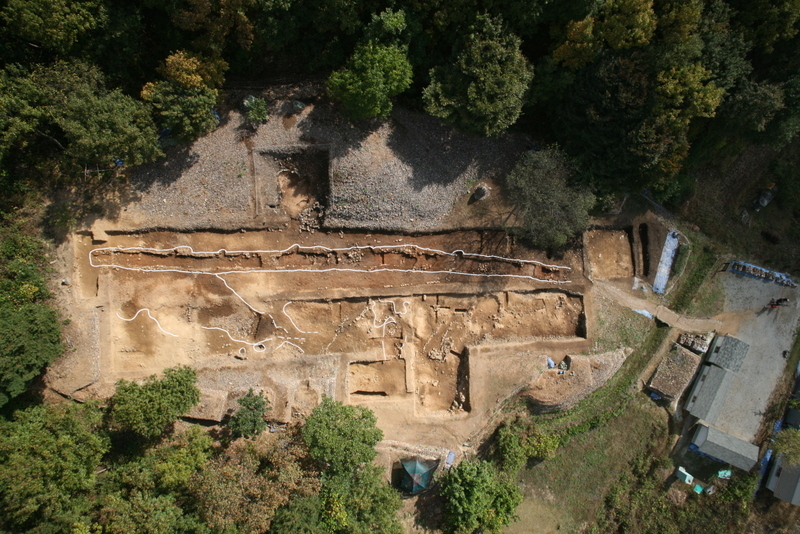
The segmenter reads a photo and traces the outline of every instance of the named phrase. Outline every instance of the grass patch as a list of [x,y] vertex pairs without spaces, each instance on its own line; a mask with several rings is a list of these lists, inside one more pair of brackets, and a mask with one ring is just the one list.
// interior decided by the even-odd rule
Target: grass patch
[[[714,316],[723,312],[725,297],[725,291],[719,276],[711,275],[706,281],[698,290],[687,310],[688,314],[693,316],[706,317]],[[715,267],[714,271],[718,270]]]
[[587,524],[594,522],[597,511],[601,509],[605,501],[605,495],[633,459],[653,440],[664,440],[667,430],[664,414],[642,395],[635,395],[622,404],[617,416],[590,431],[578,434],[559,450],[555,457],[520,473],[519,480],[526,493],[526,499],[520,507],[520,514],[526,516],[524,506],[539,506],[538,499],[550,498],[558,504],[559,512],[567,531],[574,531]]
[[712,495],[696,495],[688,486],[677,482],[670,490],[671,500],[665,495],[666,483],[674,467],[667,456],[650,454],[649,450],[644,450],[620,471],[621,475],[608,492],[596,525],[589,532],[596,534],[611,532],[623,532],[633,534],[726,534],[730,532],[743,532],[758,481],[758,474],[750,475],[737,472],[730,481],[714,480],[718,491]]
[[595,301],[595,318],[596,322],[594,336],[596,340],[592,352],[596,354],[607,352],[623,347],[637,347],[643,344],[653,327],[653,320],[635,312],[608,299],[597,297]]
[[707,245],[692,247],[694,249],[690,255],[684,277],[675,295],[673,302],[673,307],[676,312],[683,313],[688,312],[698,291],[713,271],[717,260],[717,254]]

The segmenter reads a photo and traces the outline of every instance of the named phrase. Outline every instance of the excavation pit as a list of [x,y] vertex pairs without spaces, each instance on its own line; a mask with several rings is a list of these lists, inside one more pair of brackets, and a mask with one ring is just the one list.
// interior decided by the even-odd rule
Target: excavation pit
[[[82,238],[74,240],[77,276],[84,305],[100,310],[101,349],[98,354],[99,379],[81,392],[87,396],[108,397],[117,379],[137,380],[178,364],[193,366],[205,388],[236,393],[253,388],[267,391],[273,404],[271,416],[285,423],[308,414],[323,395],[372,408],[387,435],[408,424],[431,425],[435,436],[442,421],[468,429],[471,416],[485,417],[484,394],[510,394],[509,383],[530,381],[539,371],[532,361],[514,369],[504,364],[473,377],[467,346],[529,342],[588,344],[580,256],[576,253],[557,263],[535,250],[512,248],[500,232],[460,232],[409,237],[381,234],[251,231],[233,233],[209,232],[112,234],[102,246]],[[472,397],[477,383],[482,385],[477,400]]]

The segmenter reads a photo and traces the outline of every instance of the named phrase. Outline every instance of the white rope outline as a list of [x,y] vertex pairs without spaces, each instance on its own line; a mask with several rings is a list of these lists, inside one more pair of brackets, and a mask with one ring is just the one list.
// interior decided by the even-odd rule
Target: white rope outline
[[[192,255],[249,254],[285,255],[293,251],[300,252],[307,251],[311,252],[319,250],[325,252],[343,252],[355,250],[371,250],[374,254],[386,250],[411,248],[425,255],[437,255],[470,257],[514,263],[520,263],[538,265],[546,268],[571,270],[570,266],[563,266],[546,264],[537,260],[529,260],[492,255],[488,255],[467,252],[462,249],[458,249],[450,252],[423,247],[413,244],[383,245],[354,245],[349,247],[331,248],[320,245],[305,246],[298,244],[294,244],[282,250],[229,250],[222,247],[216,251],[195,251],[191,245],[181,245],[169,248],[131,247],[100,247],[90,251],[90,264],[92,253],[99,251],[112,251],[116,250],[121,252],[138,251],[158,253],[169,252],[175,252],[179,249],[189,249]],[[361,272],[368,272],[370,271],[355,270]],[[225,271],[218,274],[227,274]],[[248,271],[234,271],[238,272],[250,272]],[[400,270],[417,272],[412,270]],[[92,262],[92,266],[97,267]],[[491,276],[485,274],[481,276]]]
[[[88,259],[91,267],[100,268],[115,268],[135,272],[164,272],[193,275],[209,275],[217,278],[252,311],[260,315],[268,315],[276,329],[287,330],[276,323],[272,315],[256,308],[229,285],[223,275],[246,274],[313,272],[348,272],[363,273],[396,272],[424,274],[452,274],[461,276],[490,278],[494,277],[526,279],[539,282],[559,284],[570,283],[570,280],[546,280],[527,275],[486,273],[472,273],[449,270],[429,271],[425,270],[392,268],[360,269],[336,267],[321,269],[252,269],[218,272],[165,268],[139,267],[129,267],[117,264],[98,264],[94,262],[95,253],[104,251],[113,252],[177,253],[179,249],[188,249],[193,256],[213,256],[233,254],[265,254],[282,256],[291,252],[320,251],[329,253],[368,249],[374,253],[410,248],[424,255],[441,255],[455,257],[484,259],[512,263],[538,265],[545,268],[571,270],[569,266],[550,265],[536,260],[529,260],[467,252],[461,249],[450,252],[423,247],[413,244],[383,245],[356,245],[340,248],[331,248],[320,245],[307,246],[294,244],[282,250],[230,250],[223,248],[213,251],[195,251],[191,245],[182,245],[169,248],[136,247],[99,247],[88,252]],[[225,328],[200,326],[206,330],[216,330],[224,332],[232,341],[250,346],[257,352],[263,352],[267,350],[263,343],[274,340],[270,337],[254,343],[234,338]],[[152,314],[148,308],[141,308],[130,320],[116,313],[118,317],[125,321],[133,321],[143,311],[154,321],[162,332],[173,337],[180,337],[179,335],[166,331]],[[370,300],[370,310],[373,314],[373,327],[382,329],[385,338],[385,327],[389,324],[397,324],[396,320],[390,316],[380,325],[375,324],[377,319],[374,309],[374,301]],[[410,304],[407,300],[403,302],[403,312],[398,312],[395,301],[378,299],[376,301],[392,303],[392,314],[401,315],[408,313]],[[282,311],[299,333],[315,334],[320,332],[310,332],[300,329],[285,309],[292,301],[284,304]],[[273,350],[279,350],[284,344],[290,344],[305,354],[303,349],[282,336],[276,336],[283,342]],[[305,338],[289,338],[303,342]],[[383,351],[385,359],[385,347],[382,340]]]
[[[372,324],[373,328],[382,328],[382,338],[386,338],[386,326],[389,324],[397,324],[397,321],[390,315],[384,320],[382,324],[378,325],[377,320],[378,317],[374,310],[375,302],[388,303],[392,304],[392,314],[397,315],[404,315],[410,311],[410,301],[403,301],[403,312],[398,311],[395,301],[387,299],[379,299],[375,300],[369,299],[369,308],[373,316]],[[384,362],[387,359],[385,345],[385,340],[381,338],[382,353]]]
[[163,328],[158,320],[153,316],[148,308],[142,308],[135,313],[133,317],[129,318],[122,317],[118,312],[116,314],[118,318],[124,321],[130,322],[134,320],[138,317],[141,312],[146,312],[147,316],[155,322],[160,330],[165,334],[175,337],[180,337],[179,335],[167,331]]
[[214,330],[224,332],[229,338],[232,341],[248,345],[252,347],[254,351],[258,352],[262,352],[266,351],[266,347],[264,345],[265,342],[274,340],[271,338],[266,338],[260,341],[254,342],[250,342],[242,340],[237,339],[232,336],[229,331],[223,328],[219,327],[207,327],[201,325],[201,328],[205,330]]
[[288,305],[293,303],[293,300],[285,303],[282,310],[283,314],[287,317],[296,330],[301,333],[308,334],[317,334],[320,332],[316,331],[311,332],[309,331],[305,331],[299,328],[293,319],[285,310]]

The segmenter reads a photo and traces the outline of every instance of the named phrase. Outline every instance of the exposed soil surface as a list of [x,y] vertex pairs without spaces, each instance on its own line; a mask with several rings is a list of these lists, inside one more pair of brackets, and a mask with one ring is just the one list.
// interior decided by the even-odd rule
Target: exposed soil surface
[[[347,123],[315,92],[276,95],[271,123],[245,136],[239,114],[231,112],[217,131],[160,163],[139,169],[131,179],[129,194],[113,200],[109,218],[91,221],[68,239],[55,266],[70,281],[58,295],[72,323],[64,328],[70,352],[50,369],[46,380],[53,390],[79,398],[108,398],[118,379],[138,380],[182,363],[197,368],[203,400],[191,417],[219,422],[250,387],[264,392],[271,402],[270,418],[287,422],[308,414],[324,395],[373,409],[384,432],[387,463],[402,451],[423,447],[432,458],[471,449],[509,397],[523,390],[545,406],[563,406],[576,402],[610,378],[629,353],[624,346],[603,354],[593,354],[593,295],[597,288],[614,301],[697,327],[690,318],[673,317],[654,300],[642,304],[632,288],[642,246],[657,255],[664,230],[654,217],[644,230],[604,225],[586,234],[583,246],[555,258],[528,248],[501,230],[513,214],[499,184],[525,142],[520,139],[476,140],[401,109],[390,122]],[[470,201],[476,180],[490,186],[487,200]],[[289,99],[303,97],[309,105],[300,113],[290,112]],[[562,373],[547,366],[569,357],[570,367]]]
[[592,267],[592,277],[599,280],[623,278],[628,279],[634,276],[630,234],[623,230],[602,230],[597,229],[586,232],[584,237],[586,252],[589,256],[589,262]]

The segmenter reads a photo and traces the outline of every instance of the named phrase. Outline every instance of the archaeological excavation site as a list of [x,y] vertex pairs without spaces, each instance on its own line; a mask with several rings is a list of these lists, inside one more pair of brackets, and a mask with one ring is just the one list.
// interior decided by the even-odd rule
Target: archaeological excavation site
[[[266,393],[273,425],[288,424],[309,414],[324,396],[372,408],[384,433],[384,446],[428,452],[465,451],[507,399],[522,392],[546,410],[569,406],[601,385],[622,365],[627,348],[597,349],[593,284],[652,284],[665,230],[653,219],[622,227],[594,227],[562,255],[551,257],[503,231],[514,214],[503,197],[501,179],[526,141],[512,137],[477,140],[441,126],[430,118],[401,111],[391,120],[358,128],[337,118],[313,93],[290,95],[306,105],[297,113],[285,87],[267,125],[243,134],[242,119],[235,112],[217,131],[161,161],[135,170],[108,213],[75,230],[61,248],[57,267],[66,279],[59,297],[71,320],[65,331],[68,354],[47,373],[47,386],[62,395],[80,399],[109,398],[118,379],[139,380],[182,363],[197,369],[202,399],[189,418],[210,424],[223,422],[249,388]],[[490,194],[477,202],[472,193],[480,183]]]

